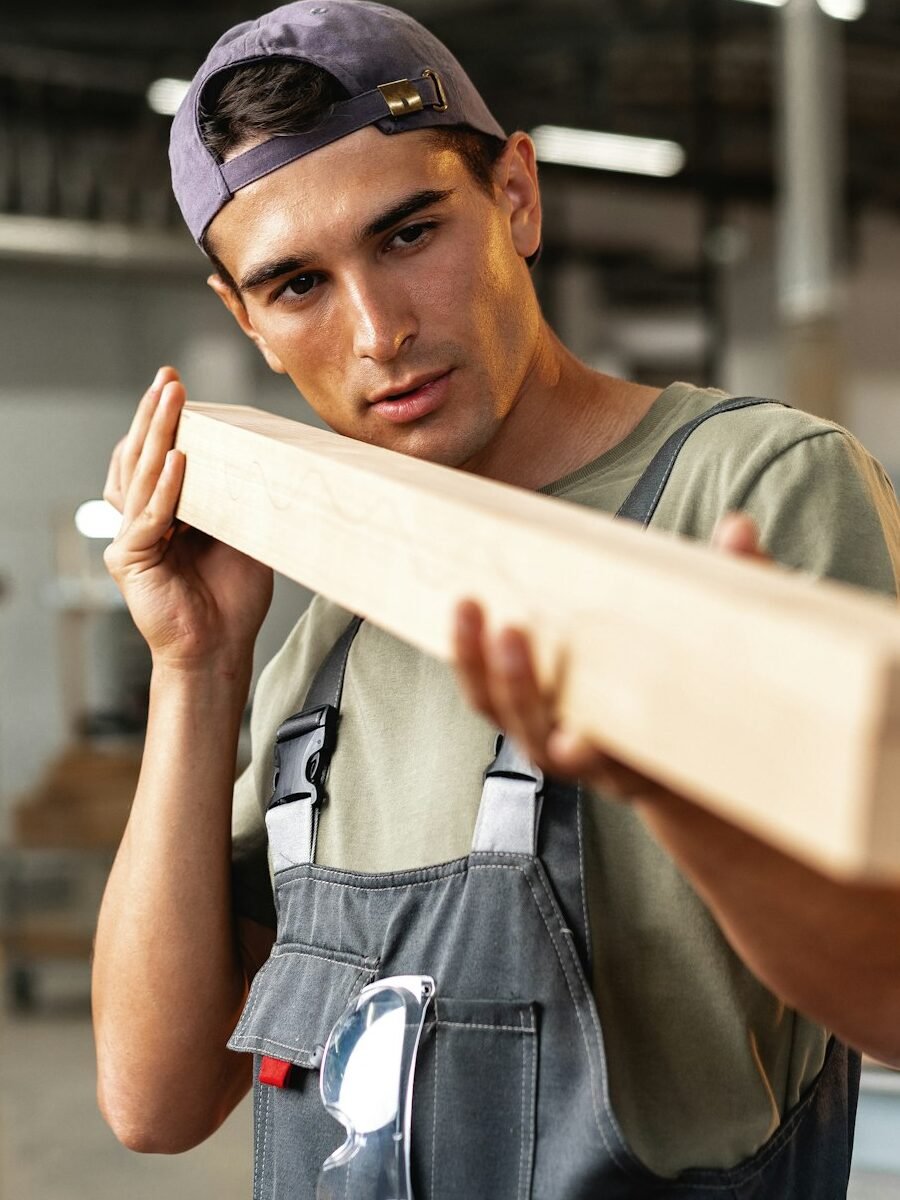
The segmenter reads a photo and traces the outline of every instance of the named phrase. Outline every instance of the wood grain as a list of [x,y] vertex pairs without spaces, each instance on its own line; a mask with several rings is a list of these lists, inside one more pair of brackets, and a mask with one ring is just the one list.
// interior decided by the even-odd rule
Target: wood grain
[[177,443],[188,459],[178,516],[430,653],[448,659],[453,607],[462,596],[482,601],[495,627],[511,622],[531,632],[542,680],[558,687],[563,719],[629,762],[724,816],[832,873],[862,878],[900,878],[900,616],[893,602],[851,588],[733,559],[673,535],[647,531],[575,505],[376,448],[250,408],[190,404],[182,416]]

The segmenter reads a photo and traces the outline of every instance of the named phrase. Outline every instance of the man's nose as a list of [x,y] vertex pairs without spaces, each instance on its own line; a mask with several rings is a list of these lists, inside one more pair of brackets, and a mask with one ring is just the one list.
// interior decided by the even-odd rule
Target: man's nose
[[353,323],[353,347],[355,356],[379,362],[390,362],[406,344],[413,341],[417,332],[417,323],[406,296],[401,289],[374,286],[371,282],[358,281],[352,284],[348,290],[348,313]]

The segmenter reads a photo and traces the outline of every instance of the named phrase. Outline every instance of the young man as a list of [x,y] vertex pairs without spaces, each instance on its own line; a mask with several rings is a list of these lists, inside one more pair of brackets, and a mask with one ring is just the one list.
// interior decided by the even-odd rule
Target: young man
[[[344,1138],[319,1098],[315,1073],[331,1028],[369,979],[430,974],[436,987],[418,1057],[411,1152],[416,1196],[841,1197],[846,1190],[859,1058],[847,1046],[900,1062],[900,896],[890,890],[836,885],[559,730],[533,675],[526,641],[513,629],[488,637],[478,608],[460,606],[455,673],[369,625],[347,631],[350,615],[318,596],[260,682],[253,711],[254,762],[236,786],[232,869],[232,768],[255,638],[271,597],[270,571],[172,521],[184,463],[171,445],[185,395],[175,370],[162,368],[113,457],[106,493],[126,518],[106,559],[154,656],[151,706],[141,783],[101,911],[94,966],[100,1105],[122,1142],[140,1150],[179,1151],[212,1132],[251,1084],[251,1050],[256,1056],[256,1196],[314,1196],[322,1163]],[[588,371],[543,322],[528,270],[541,245],[540,206],[533,147],[524,133],[506,138],[449,52],[406,15],[360,0],[302,0],[228,33],[212,50],[172,128],[173,182],[187,222],[216,269],[208,282],[275,371],[284,372],[333,430],[360,440],[615,513],[625,507],[634,518],[749,553],[893,594],[896,582],[885,528],[891,496],[878,469],[844,431],[773,403],[721,409],[723,395],[676,384],[660,393]],[[512,826],[498,819],[496,770],[484,780],[499,727],[525,752],[511,772],[521,793]],[[694,421],[663,492],[645,504],[637,484],[662,445]],[[302,810],[287,779],[290,744],[320,792],[329,754],[327,804]],[[341,710],[340,737],[315,770],[308,741],[328,707]],[[317,715],[280,731],[281,774],[267,819],[273,744],[282,722],[303,708]],[[361,1196],[352,1166],[341,1186]]]

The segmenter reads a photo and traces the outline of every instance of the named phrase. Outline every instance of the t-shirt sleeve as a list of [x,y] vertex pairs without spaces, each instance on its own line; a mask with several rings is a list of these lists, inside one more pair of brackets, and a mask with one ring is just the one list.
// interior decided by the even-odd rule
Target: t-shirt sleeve
[[826,577],[896,596],[900,569],[900,510],[891,484],[877,461],[848,432],[830,427],[790,444],[770,460],[731,507],[748,513],[759,525],[763,547],[780,563],[822,577]]

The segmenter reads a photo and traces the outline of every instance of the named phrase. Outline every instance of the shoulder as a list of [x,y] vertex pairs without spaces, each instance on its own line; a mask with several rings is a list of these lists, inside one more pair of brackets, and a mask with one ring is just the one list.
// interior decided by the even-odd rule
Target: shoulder
[[[900,556],[900,512],[894,492],[882,467],[849,431],[831,422],[782,405],[770,403],[714,415],[695,430],[683,448],[659,506],[656,526],[708,540],[719,517],[727,511],[745,511],[757,521],[765,546],[782,564],[896,595]],[[721,401],[722,394],[697,390],[690,404],[702,413]]]
[[839,426],[772,400],[724,412],[712,413],[721,402],[736,399],[717,391],[699,388],[686,390],[679,409],[679,424],[708,415],[685,442],[672,474],[673,491],[702,491],[708,499],[716,499],[721,504],[735,503],[750,492],[769,468],[778,458],[806,442],[825,439],[820,449],[826,456],[839,454],[838,447],[842,440],[851,436]]

